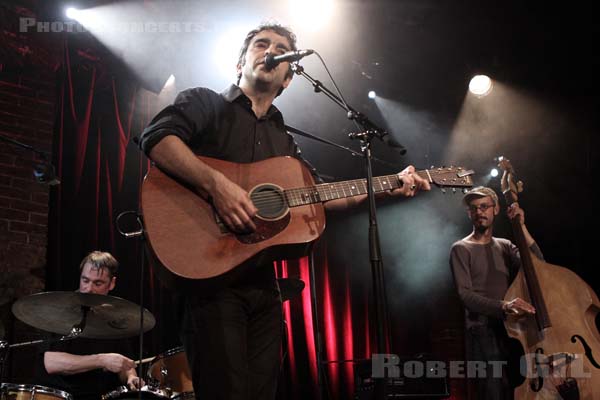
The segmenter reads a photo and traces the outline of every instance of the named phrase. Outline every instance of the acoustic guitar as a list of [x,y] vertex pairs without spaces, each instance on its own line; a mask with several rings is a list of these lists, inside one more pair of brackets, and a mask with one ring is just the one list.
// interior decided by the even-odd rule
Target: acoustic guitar
[[[141,207],[149,252],[162,280],[167,286],[195,290],[211,287],[217,287],[243,273],[247,267],[280,259],[298,258],[306,254],[310,246],[322,233],[325,227],[324,201],[367,194],[366,179],[361,179],[330,183],[315,184],[311,171],[299,160],[292,157],[276,157],[253,163],[242,164],[204,157],[198,158],[246,190],[258,211],[254,219],[257,228],[255,232],[244,234],[235,233],[227,229],[211,204],[192,188],[168,175],[156,167],[152,167],[145,178],[141,190]],[[440,187],[467,188],[472,186],[472,172],[460,167],[445,167],[416,171],[420,176]],[[375,192],[388,191],[403,186],[398,174],[372,178]]]

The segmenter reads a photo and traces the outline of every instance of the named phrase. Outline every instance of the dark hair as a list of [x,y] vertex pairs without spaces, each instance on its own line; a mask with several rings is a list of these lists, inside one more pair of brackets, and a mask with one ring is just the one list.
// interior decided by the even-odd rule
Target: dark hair
[[[239,52],[238,65],[244,66],[244,59],[251,41],[259,33],[263,31],[268,30],[275,32],[275,33],[284,37],[288,40],[292,51],[296,51],[297,49],[296,43],[297,39],[295,34],[289,28],[285,27],[278,23],[270,22],[272,23],[263,23],[248,33]],[[291,77],[293,73],[291,66],[285,78]],[[237,84],[239,85],[241,78],[241,73],[238,73],[238,77]]]
[[80,266],[80,272],[83,271],[85,264],[90,263],[94,267],[98,269],[106,269],[109,273],[111,278],[116,276],[118,269],[119,263],[110,253],[106,252],[96,251],[92,251],[81,261]]

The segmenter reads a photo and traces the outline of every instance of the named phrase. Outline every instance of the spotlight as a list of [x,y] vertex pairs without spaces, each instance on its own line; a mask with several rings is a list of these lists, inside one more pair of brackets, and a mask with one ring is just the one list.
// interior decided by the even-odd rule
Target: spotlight
[[491,177],[496,178],[499,174],[499,173],[498,169],[494,168],[492,170],[491,168],[490,175]]
[[76,8],[72,7],[68,7],[65,11],[66,16],[70,19],[71,19],[75,20],[77,17],[78,11]]
[[215,41],[215,45],[211,59],[212,59],[213,64],[220,73],[223,78],[231,79],[231,76],[236,74],[236,65],[238,61],[238,57],[237,56],[239,49],[240,38],[244,38],[250,29],[248,24],[243,21],[239,21],[236,25],[231,27],[226,31]]
[[487,95],[492,91],[493,85],[492,80],[488,76],[484,75],[475,75],[471,80],[469,84],[469,88],[470,92],[479,97],[483,97]]
[[289,0],[290,14],[295,21],[296,25],[297,26],[306,30],[315,32],[317,31],[328,23],[332,16],[334,7],[334,0]]
[[174,85],[175,81],[175,76],[172,74],[171,74],[164,84],[163,88]]
[[371,90],[371,91],[368,92],[368,97],[371,99],[375,99],[376,95],[376,92]]
[[176,79],[175,77],[172,73],[167,80],[165,82],[162,88],[159,93],[160,96],[169,96],[174,95],[175,89],[175,85]]

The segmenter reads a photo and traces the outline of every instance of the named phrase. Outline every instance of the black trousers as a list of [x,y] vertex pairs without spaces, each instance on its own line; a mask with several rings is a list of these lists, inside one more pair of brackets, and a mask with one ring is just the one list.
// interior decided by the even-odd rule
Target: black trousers
[[204,400],[271,400],[275,399],[279,369],[283,319],[280,293],[276,290],[251,287],[225,288],[210,298],[202,299],[189,296],[185,299],[181,337],[191,371],[196,398]]
[[[511,368],[515,366],[511,361],[511,356],[509,352],[508,343],[509,339],[501,322],[494,322],[487,325],[470,327],[466,332],[467,359],[471,361],[482,361],[487,363],[487,367],[485,372],[485,376],[471,377],[471,383],[475,388],[475,398],[483,400],[513,400],[513,389],[509,381],[507,368]],[[505,363],[501,371],[500,377],[497,374],[499,368],[495,368],[489,363],[494,361]]]

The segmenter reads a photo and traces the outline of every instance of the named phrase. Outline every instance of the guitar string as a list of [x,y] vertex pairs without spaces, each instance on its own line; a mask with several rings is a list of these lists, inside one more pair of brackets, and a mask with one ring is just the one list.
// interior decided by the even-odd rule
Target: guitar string
[[[363,180],[357,180],[353,181],[347,181],[330,184],[323,184],[310,187],[284,189],[283,193],[287,193],[294,195],[312,194],[316,192],[323,192],[332,194],[341,190],[345,194],[347,189],[352,194],[357,190],[359,194],[363,194],[360,190],[366,191],[366,182]],[[376,181],[375,184],[381,187],[379,188],[381,189],[375,188],[375,190],[390,190],[385,186],[395,186],[391,188],[401,187],[394,183],[390,183],[391,179],[388,179],[383,182]],[[253,198],[270,197],[274,192],[270,192],[268,193],[256,193],[251,196]],[[282,192],[276,192],[277,195]]]
[[[268,206],[282,203],[282,198],[285,197],[287,203],[293,202],[302,204],[308,201],[312,203],[313,198],[319,197],[319,200],[314,199],[314,202],[325,200],[330,200],[359,195],[366,194],[366,188],[362,190],[359,188],[351,189],[353,188],[348,188],[350,195],[346,194],[345,190],[343,195],[338,192],[340,191],[326,193],[311,191],[304,191],[300,190],[294,193],[287,191],[284,192],[284,196],[280,196],[280,192],[274,193],[262,193],[251,196],[253,203],[257,206]],[[381,188],[375,188],[376,191],[381,192],[389,189],[382,186]],[[285,194],[289,194],[289,196],[285,196]]]
[[[327,200],[358,195],[362,194],[366,194],[366,180],[356,180],[352,181],[339,182],[332,184],[324,184],[311,187],[295,188],[284,190],[284,197],[291,197],[291,200],[303,202],[311,197],[316,196],[323,197]],[[266,205],[281,202],[281,192],[270,193],[256,193],[251,196],[254,203],[258,205]],[[395,176],[381,177],[376,178],[374,189],[377,191],[383,191],[398,188],[397,182],[392,182],[392,179],[386,179]],[[340,190],[343,191],[343,197],[340,193]],[[348,190],[351,195],[346,195]],[[378,184],[379,188],[376,187]]]
[[[346,191],[350,191],[351,195],[355,195],[355,190],[359,194],[366,194],[366,185],[348,185],[345,189],[344,187],[336,188],[332,187],[329,185],[325,184],[325,186],[318,186],[302,188],[296,188],[284,190],[283,195],[288,194],[291,196],[308,196],[316,194],[320,195],[324,194],[325,196],[333,194],[339,194],[340,190],[346,195]],[[281,192],[271,192],[267,193],[253,193],[250,198],[258,200],[262,199],[281,198]],[[388,183],[379,183],[379,188],[374,185],[374,189],[382,191],[385,190],[390,190],[388,187],[392,189],[399,187]]]
[[[339,182],[328,184],[322,184],[309,187],[285,189],[282,193],[288,193],[292,195],[309,195],[317,191],[329,192],[332,195],[334,191],[336,192],[343,191],[345,196],[347,189],[353,195],[353,190],[358,190],[358,194],[365,194],[361,192],[362,187],[366,191],[366,179],[357,179],[359,180],[354,180]],[[375,183],[382,187],[378,190],[389,190],[383,186],[391,185],[395,186],[391,189],[402,187],[397,184],[397,175],[387,175],[389,176],[374,177]],[[255,193],[252,197],[254,198],[269,197],[274,193]],[[418,176],[425,177],[425,171],[417,171]],[[393,178],[396,178],[395,183]],[[281,192],[277,192],[278,195]]]
[[[281,203],[283,197],[287,202],[291,201],[303,203],[317,196],[321,199],[328,200],[359,195],[366,194],[366,181],[363,179],[348,181],[338,182],[331,184],[321,184],[310,187],[286,189],[282,192],[256,193],[250,197],[256,205],[266,206]],[[381,177],[375,177],[374,188],[377,191],[381,191],[390,190],[389,185],[393,189],[401,187],[394,180],[389,178],[397,178],[397,174]],[[350,196],[346,193],[350,191]],[[339,192],[342,191],[343,195]]]
[[[347,190],[352,193],[352,192],[357,191],[362,195],[361,190],[366,191],[366,185],[352,185],[352,187],[348,185],[346,188],[341,187],[337,188],[333,188],[325,183],[326,186],[319,186],[300,188],[287,189],[282,192],[287,193],[291,195],[297,195],[312,194],[316,192],[326,192],[331,193],[343,191],[345,194]],[[280,192],[270,192],[268,193],[254,193],[250,196],[253,198],[258,198],[271,197],[272,195],[279,196]],[[394,186],[389,184],[386,183],[377,185],[382,189],[376,188],[376,190],[388,190],[386,186]]]
[[[332,200],[366,194],[366,190],[359,190],[355,193],[356,189],[352,189],[348,188],[349,194],[344,191],[343,195],[340,191],[332,192],[297,191],[293,193],[288,191],[283,192],[283,197],[280,192],[268,194],[260,194],[260,198],[256,195],[250,197],[255,205],[259,207],[280,204],[284,202],[289,206],[303,205],[318,202]],[[382,192],[390,189],[381,187],[383,188],[375,188],[375,192]]]

